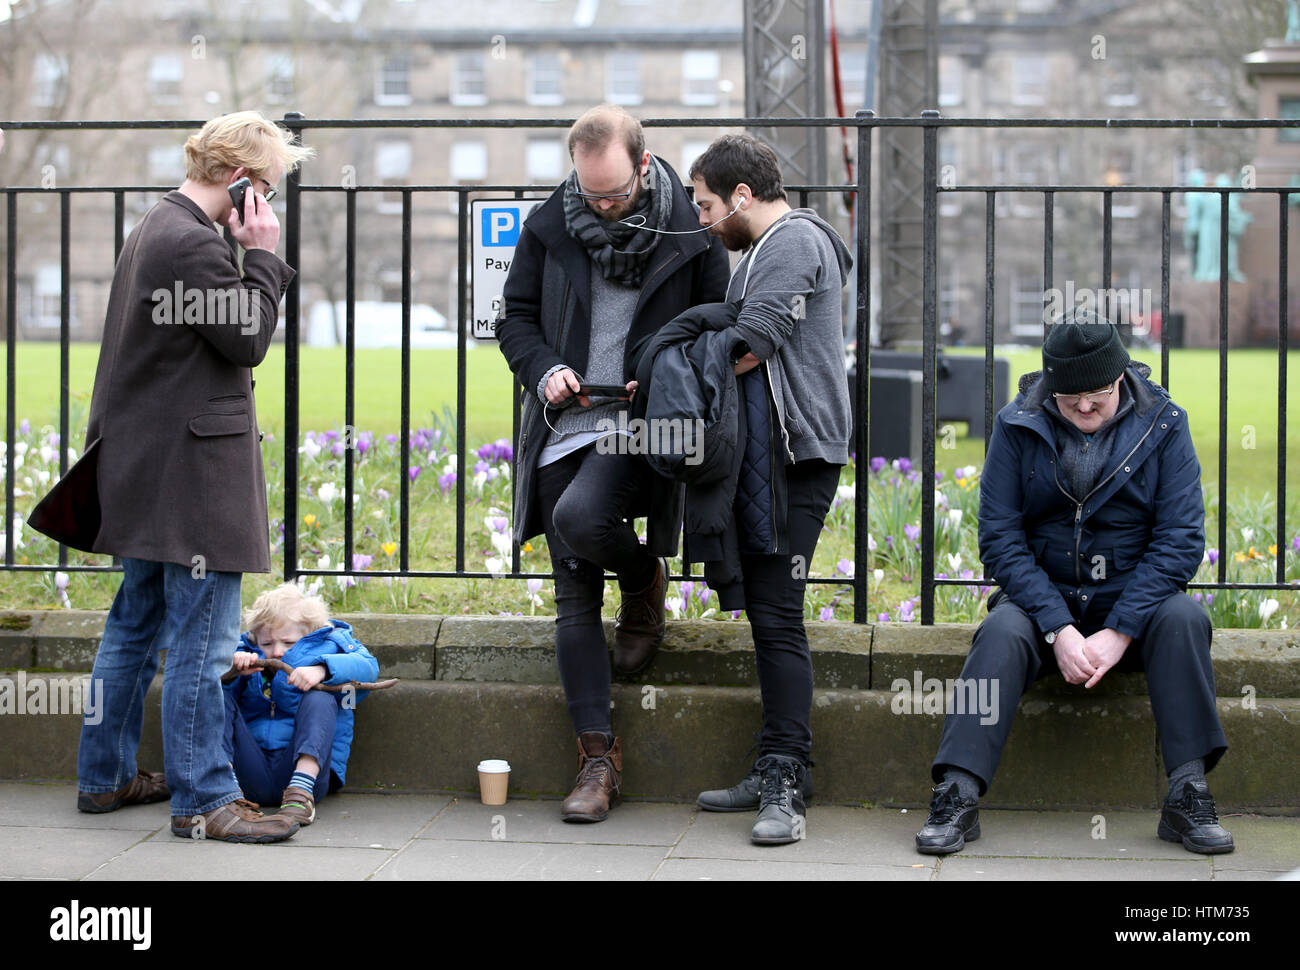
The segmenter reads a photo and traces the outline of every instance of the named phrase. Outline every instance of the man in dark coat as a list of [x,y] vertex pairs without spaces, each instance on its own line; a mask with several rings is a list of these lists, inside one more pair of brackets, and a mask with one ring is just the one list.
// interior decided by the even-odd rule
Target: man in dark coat
[[[621,108],[602,104],[577,119],[568,136],[574,169],[564,184],[525,221],[503,293],[504,310],[497,327],[500,347],[524,392],[514,486],[514,537],[520,543],[545,531],[556,581],[556,653],[580,754],[578,780],[560,810],[565,821],[602,821],[621,793],[621,741],[613,736],[610,715],[610,663],[601,618],[605,569],[617,574],[623,597],[615,632],[614,665],[623,673],[637,672],[650,662],[663,636],[667,565],[662,556],[675,555],[680,524],[676,485],[654,474],[621,433],[607,430],[633,390],[638,351],[652,333],[688,307],[721,299],[727,283],[728,262],[722,246],[698,230],[696,210],[670,166],[647,151],[640,123]],[[580,390],[594,384],[624,387],[622,394],[593,398]],[[648,514],[646,546],[639,542],[631,520]]]
[[949,712],[931,774],[935,782],[928,821],[915,840],[919,852],[930,854],[953,853],[980,836],[977,801],[992,781],[1020,696],[1038,677],[1059,671],[1068,682],[1093,687],[1112,669],[1144,669],[1170,786],[1156,834],[1199,854],[1232,852],[1232,837],[1220,826],[1205,778],[1228,747],[1216,708],[1209,616],[1184,590],[1202,561],[1204,512],[1199,469],[1185,410],[1148,379],[1149,368],[1131,362],[1113,325],[1081,307],[1050,328],[1042,349],[1044,372],[1022,381],[1022,393],[998,413],[981,481],[979,543],[985,574],[1001,586],[975,636],[962,675],[963,683],[992,686],[978,695],[996,698],[992,711],[971,711],[966,703]]
[[[268,201],[277,182],[307,154],[283,131],[253,111],[217,117],[185,143],[187,180],[150,210],[127,238],[112,283],[87,429],[87,447],[97,449],[97,487],[102,523],[91,548],[122,558],[123,580],[108,617],[92,675],[104,685],[103,718],[97,724],[83,723],[78,768],[78,809],[96,813],[170,796],[174,835],[237,841],[274,841],[291,836],[298,826],[279,816],[263,817],[245,801],[221,746],[224,712],[220,675],[229,668],[239,634],[241,573],[269,571],[267,506],[250,368],[264,359],[277,324],[278,305],[294,273],[275,253],[280,227]],[[144,700],[162,649],[168,650],[162,704],[165,776],[135,769]],[[251,180],[240,219],[226,187],[246,176]],[[244,251],[242,271],[213,223],[227,226]]]

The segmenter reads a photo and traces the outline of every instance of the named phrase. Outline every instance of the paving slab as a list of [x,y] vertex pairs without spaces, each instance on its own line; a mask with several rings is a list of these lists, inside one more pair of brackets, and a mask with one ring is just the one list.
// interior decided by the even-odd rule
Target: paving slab
[[962,851],[962,856],[990,856],[1137,859],[1162,859],[1182,861],[1191,855],[1180,844],[1165,842],[1156,835],[1158,812],[1041,812],[980,810],[981,837]]
[[82,813],[76,809],[77,788],[75,784],[0,784],[0,820],[6,825],[50,826],[73,829],[78,828],[99,830],[114,829],[153,831],[169,823],[169,809],[167,800],[153,804],[125,806],[111,813],[99,814]]
[[402,850],[375,875],[375,880],[546,881],[570,880],[597,881],[650,879],[664,859],[665,847],[496,841],[438,841],[418,839]]
[[917,863],[934,864],[915,853],[913,835],[926,818],[922,815],[886,809],[873,810],[832,806],[819,808],[814,804],[808,808],[805,837],[798,842],[777,846],[754,845],[749,838],[757,813],[699,813],[690,829],[671,853],[673,858],[685,858],[842,864],[909,867]]
[[1221,818],[1221,822],[1233,836],[1235,848],[1233,853],[1214,857],[1215,873],[1227,869],[1251,869],[1284,872],[1300,869],[1300,819],[1286,816],[1230,815]]
[[938,870],[936,882],[1021,880],[1044,881],[1211,881],[1213,874],[1209,860],[1190,859],[1186,861],[1156,860],[1108,860],[1098,859],[1070,860],[998,857],[994,858],[965,857],[964,852],[942,860]]
[[457,799],[417,836],[422,839],[582,844],[609,844],[669,846],[676,844],[689,827],[695,811],[694,806],[657,803],[626,803],[613,809],[606,820],[598,824],[566,823],[560,816],[561,801],[557,799],[510,799],[504,806],[487,806],[475,799]]
[[120,829],[91,830],[44,826],[18,826],[0,825],[0,874],[24,878],[46,878],[77,879],[85,877],[102,865],[140,842],[146,836],[143,832]]
[[85,878],[92,880],[192,880],[218,881],[318,880],[341,881],[366,879],[394,854],[392,850],[347,847],[317,847],[295,843],[296,837],[285,842],[262,845],[231,844],[207,840],[182,840],[167,832],[133,847],[101,865]]
[[653,876],[655,881],[899,881],[925,882],[933,879],[934,869],[927,867],[870,866],[847,864],[760,861],[676,859],[670,857]]
[[330,796],[317,805],[317,819],[309,826],[300,829],[291,840],[297,845],[398,849],[417,836],[441,812],[453,801],[451,796],[434,796],[379,794],[361,794],[342,792]]

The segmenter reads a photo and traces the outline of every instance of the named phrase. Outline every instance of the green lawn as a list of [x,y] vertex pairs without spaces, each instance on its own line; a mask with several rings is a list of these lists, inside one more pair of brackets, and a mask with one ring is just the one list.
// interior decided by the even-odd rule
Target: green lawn
[[[1275,493],[1277,432],[1277,355],[1269,350],[1234,350],[1229,355],[1228,486],[1234,494],[1240,489],[1256,496]],[[1214,350],[1178,350],[1171,352],[1170,389],[1175,399],[1189,409],[1195,443],[1207,483],[1217,483],[1218,439],[1218,358]],[[493,344],[474,347],[467,356],[468,447],[511,435],[511,374]],[[358,350],[356,358],[355,426],[381,434],[396,432],[400,423],[400,353],[396,350]],[[300,357],[300,431],[340,428],[344,423],[344,355],[341,348],[303,348]],[[20,343],[17,354],[16,416],[38,426],[57,423],[58,347],[52,343]],[[451,350],[418,350],[412,352],[410,421],[413,428],[427,427],[446,407],[454,415],[456,396],[456,353]],[[256,372],[259,419],[263,429],[277,433],[284,427],[284,346],[276,345]],[[72,441],[81,441],[99,346],[85,343],[71,346],[69,385],[72,403]],[[1300,351],[1289,354],[1288,423],[1288,468],[1300,468]],[[936,461],[941,470],[968,464],[983,465],[983,442],[961,436],[953,449],[940,448]],[[1013,391],[1020,374],[1040,368],[1037,350],[997,351],[1010,359]],[[1158,379],[1159,354],[1138,352],[1134,356],[1152,365]]]

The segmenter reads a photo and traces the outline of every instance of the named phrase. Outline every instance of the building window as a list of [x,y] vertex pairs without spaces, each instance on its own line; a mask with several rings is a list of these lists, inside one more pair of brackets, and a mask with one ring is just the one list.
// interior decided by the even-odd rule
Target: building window
[[866,69],[865,51],[841,51],[839,58],[839,64],[844,110],[847,115],[852,115],[855,111],[864,106]]
[[153,183],[168,185],[177,185],[185,179],[185,169],[183,149],[175,145],[151,147],[148,151],[147,162],[149,177]]
[[453,63],[453,69],[450,94],[450,103],[457,105],[482,105],[487,103],[486,78],[486,56],[481,53],[463,53],[458,55]]
[[1117,69],[1109,75],[1104,80],[1104,101],[1109,106],[1123,107],[1137,105],[1139,101],[1136,79],[1132,71]]
[[563,142],[550,138],[528,140],[526,161],[527,177],[530,182],[538,184],[554,184],[564,176],[564,147]]
[[611,103],[623,105],[639,105],[643,102],[641,73],[640,54],[634,51],[620,50],[608,53],[606,57],[606,99]]
[[714,105],[718,103],[718,84],[720,73],[720,54],[716,51],[688,51],[683,54],[683,86],[682,103],[688,105]]
[[1047,86],[1047,62],[1045,56],[1017,56],[1013,62],[1012,102],[1018,105],[1041,105],[1046,102]]
[[560,55],[554,52],[545,52],[532,55],[529,61],[527,101],[532,105],[557,105],[563,103],[563,66]]
[[1012,337],[1031,337],[1041,341],[1043,331],[1043,317],[1046,299],[1040,276],[1036,271],[1023,266],[1013,274],[1010,290],[1011,308],[1010,320]]
[[37,107],[57,107],[63,104],[67,96],[68,66],[66,58],[62,56],[41,53],[35,57],[33,72],[33,105]]
[[710,142],[706,140],[687,140],[683,142],[681,153],[681,166],[679,170],[679,175],[682,181],[690,188],[689,172],[692,164],[706,151],[709,146]]
[[940,55],[939,60],[939,90],[938,101],[940,106],[949,106],[960,105],[963,100],[963,64],[960,58],[948,55]]
[[[382,141],[377,143],[375,153],[375,169],[379,184],[396,186],[409,184],[412,156],[411,142],[404,141]],[[386,192],[380,194],[379,210],[385,212],[400,212],[402,207],[402,196],[400,192]]]
[[411,104],[410,81],[410,58],[402,55],[386,56],[381,61],[376,79],[375,100],[376,105],[402,106]]
[[450,167],[452,181],[460,183],[482,182],[486,180],[488,167],[486,143],[479,141],[456,142],[451,146]]
[[295,95],[295,70],[293,58],[289,53],[272,53],[267,56],[267,78],[268,100],[274,102],[285,102]]
[[[1280,96],[1278,103],[1278,120],[1291,120],[1300,119],[1300,97],[1290,96]],[[1278,142],[1300,142],[1300,128],[1278,128]]]
[[150,96],[155,104],[175,104],[180,102],[184,68],[183,59],[177,55],[164,54],[153,56],[150,60],[148,78]]

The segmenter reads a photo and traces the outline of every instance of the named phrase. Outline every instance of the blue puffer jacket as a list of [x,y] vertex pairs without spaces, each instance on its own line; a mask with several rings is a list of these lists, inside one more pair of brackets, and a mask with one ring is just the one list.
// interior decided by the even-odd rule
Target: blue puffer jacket
[[[261,671],[253,671],[224,686],[225,691],[232,692],[254,739],[263,750],[276,750],[286,747],[292,739],[295,715],[304,692],[291,685],[285,672],[275,671],[269,699],[262,693],[263,679]],[[379,663],[365,646],[353,636],[350,624],[331,618],[331,626],[315,630],[297,642],[280,659],[293,668],[323,664],[329,673],[323,684],[339,685],[354,681],[364,682],[377,680]],[[346,782],[345,774],[353,736],[354,708],[369,692],[360,690],[353,695],[340,694],[330,766],[341,782]],[[238,649],[266,656],[249,633],[243,633]]]
[[1204,549],[1204,509],[1199,461],[1194,451],[1185,410],[1170,400],[1167,391],[1147,379],[1150,369],[1133,363],[1126,372],[1135,403],[1117,427],[1111,462],[1092,492],[1076,501],[1061,484],[1053,416],[1042,408],[1048,393],[1039,377],[997,415],[981,482],[979,543],[985,570],[1044,632],[1085,620],[1140,638],[1155,610],[1168,597],[1184,590],[1202,561]]

